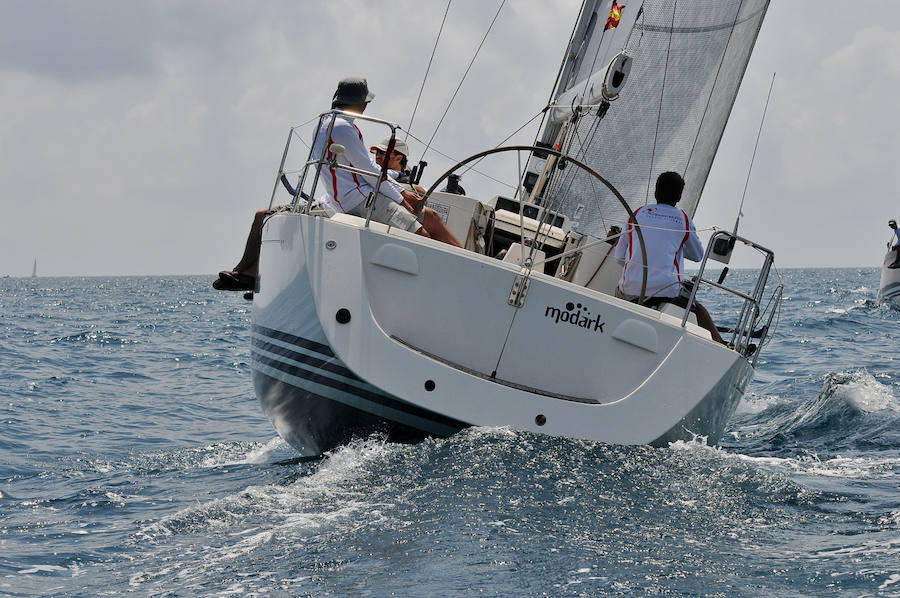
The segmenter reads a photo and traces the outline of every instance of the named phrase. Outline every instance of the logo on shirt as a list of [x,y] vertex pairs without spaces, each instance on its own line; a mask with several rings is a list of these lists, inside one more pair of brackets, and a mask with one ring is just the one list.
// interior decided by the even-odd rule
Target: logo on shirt
[[557,324],[561,323],[575,326],[603,334],[603,328],[606,322],[601,322],[601,315],[592,316],[589,310],[580,303],[567,302],[564,309],[551,306],[547,306],[545,312],[545,317],[552,319]]

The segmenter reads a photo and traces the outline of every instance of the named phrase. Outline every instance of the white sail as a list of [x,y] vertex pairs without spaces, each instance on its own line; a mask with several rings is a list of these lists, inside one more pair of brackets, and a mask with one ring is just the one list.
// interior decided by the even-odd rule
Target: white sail
[[33,265],[32,273],[31,276],[32,278],[37,277],[37,261],[35,258]]
[[[661,171],[673,170],[684,175],[686,186],[680,207],[693,216],[768,5],[768,0],[668,0],[626,1],[618,28],[603,30],[610,11],[611,0],[587,1],[580,17],[557,84],[557,121],[551,120],[541,136],[544,143],[555,144],[560,130],[559,113],[577,97],[586,103],[582,116],[570,126],[562,150],[593,167],[618,188],[633,209],[653,201],[651,185]],[[572,170],[556,172],[553,182],[543,195],[554,207],[570,216],[579,231],[599,236],[604,234],[610,224],[620,224],[626,216],[615,197]],[[631,60],[628,80],[602,119],[597,117],[598,84],[606,74],[608,63],[624,50]]]

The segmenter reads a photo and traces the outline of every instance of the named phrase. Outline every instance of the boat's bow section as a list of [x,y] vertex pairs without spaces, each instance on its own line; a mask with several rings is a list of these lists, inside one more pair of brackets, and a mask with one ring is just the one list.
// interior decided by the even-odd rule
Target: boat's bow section
[[900,268],[889,268],[888,266],[894,262],[895,254],[895,250],[889,250],[885,255],[881,272],[881,278],[879,288],[879,297],[893,306],[900,308]]
[[306,230],[300,224],[305,220],[318,220],[307,216],[291,213],[272,216],[264,226],[260,265],[259,288],[254,297],[251,339],[251,365],[255,390],[267,415],[280,435],[304,455],[317,455],[348,441],[354,436],[379,432],[396,441],[418,440],[427,435],[446,436],[464,427],[465,423],[426,411],[384,392],[361,379],[345,366],[331,349],[319,323],[316,304],[311,291],[310,275],[304,243]]
[[511,292],[522,279],[519,267],[400,232],[384,233],[381,227],[366,228],[361,220],[344,214],[332,219],[304,218],[301,222],[307,257],[306,271],[324,339],[320,339],[355,376],[390,396],[455,422],[511,428],[623,444],[656,443],[703,434],[715,443],[734,410],[753,369],[735,353],[709,340],[705,332],[691,325],[687,330],[663,314],[542,275],[531,275],[521,307],[511,305]]

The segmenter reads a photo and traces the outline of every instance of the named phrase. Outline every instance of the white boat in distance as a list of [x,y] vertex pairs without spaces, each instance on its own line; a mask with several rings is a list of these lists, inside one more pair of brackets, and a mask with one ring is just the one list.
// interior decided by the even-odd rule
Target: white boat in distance
[[900,309],[900,268],[888,268],[890,264],[894,263],[895,253],[894,249],[889,249],[884,257],[882,268],[878,295],[880,300],[885,302],[895,308]]
[[[711,239],[688,301],[692,303],[698,288],[725,293],[736,302],[725,345],[711,341],[710,333],[696,325],[690,312],[665,303],[662,311],[613,296],[621,268],[611,257],[605,234],[611,224],[623,224],[636,208],[652,200],[650,189],[659,172],[676,169],[688,182],[680,206],[693,216],[768,4],[767,0],[648,1],[623,17],[615,29],[603,28],[611,9],[609,0],[587,1],[581,12],[554,92],[555,102],[537,145],[493,149],[476,154],[444,173],[430,188],[426,197],[465,247],[457,248],[347,214],[326,215],[303,196],[315,198],[322,168],[345,168],[311,152],[303,160],[292,211],[273,214],[264,226],[252,317],[251,364],[254,385],[263,408],[280,435],[304,455],[319,455],[354,437],[380,431],[390,440],[411,441],[430,435],[447,436],[467,426],[507,426],[513,429],[620,444],[666,445],[672,441],[702,437],[717,443],[750,381],[762,343],[781,298],[780,285],[763,307],[773,253],[735,234],[717,231]],[[517,169],[510,194],[478,198],[435,191],[452,173],[502,153],[527,166]],[[727,264],[734,246],[758,251],[762,263],[749,292],[732,289],[717,281],[704,278],[709,258]],[[397,126],[377,118],[358,116],[396,136]],[[277,177],[282,176],[291,148],[289,136]]]

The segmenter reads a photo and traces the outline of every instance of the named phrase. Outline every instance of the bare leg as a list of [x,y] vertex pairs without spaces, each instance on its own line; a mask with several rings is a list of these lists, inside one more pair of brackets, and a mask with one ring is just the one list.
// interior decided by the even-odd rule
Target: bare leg
[[725,344],[724,340],[720,335],[709,313],[703,305],[695,301],[697,320],[699,325],[710,332],[713,340],[721,344]]
[[238,263],[234,268],[234,272],[246,274],[252,276],[257,276],[261,241],[261,232],[268,210],[262,209],[255,213],[254,219],[248,236],[243,255]]
[[437,240],[458,247],[462,247],[459,242],[446,226],[439,214],[435,211],[426,207],[424,211],[423,228],[429,232],[430,236]]

